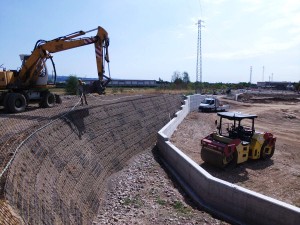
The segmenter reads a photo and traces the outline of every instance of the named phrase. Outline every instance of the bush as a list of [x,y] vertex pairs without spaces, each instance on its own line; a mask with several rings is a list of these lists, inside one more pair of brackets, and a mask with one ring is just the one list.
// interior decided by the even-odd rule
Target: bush
[[65,89],[67,94],[76,95],[77,93],[78,78],[76,76],[72,75],[70,75],[66,82],[66,86]]

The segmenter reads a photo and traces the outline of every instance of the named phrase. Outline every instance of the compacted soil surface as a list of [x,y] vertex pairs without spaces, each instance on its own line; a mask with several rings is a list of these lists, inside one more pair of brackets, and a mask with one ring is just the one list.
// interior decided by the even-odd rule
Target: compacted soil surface
[[[201,148],[200,143],[201,139],[215,130],[215,120],[218,119],[216,113],[207,113],[191,112],[179,126],[170,141],[196,162],[214,176],[247,188],[300,207],[300,120],[300,108],[299,101],[275,101],[276,99],[265,101],[261,104],[256,98],[255,102],[238,102],[222,99],[223,103],[230,104],[230,111],[238,111],[246,113],[257,114],[256,129],[273,133],[277,138],[275,153],[271,160],[263,161],[249,161],[235,168],[218,169],[206,164],[201,160],[200,153]],[[185,194],[172,178],[168,174],[160,162],[156,149],[149,148],[132,158],[124,168],[107,179],[107,187],[98,212],[93,224],[228,224],[197,207]],[[19,135],[26,132],[27,128],[33,128],[36,120],[43,121],[40,117],[31,117],[38,111],[42,111],[49,115],[49,109],[39,109],[24,113],[29,116],[11,115],[4,119],[16,120],[24,126],[18,130]],[[6,123],[5,129],[14,129],[14,123]],[[54,113],[45,120],[46,121],[56,115]],[[114,97],[103,97],[104,101]],[[92,97],[88,97],[88,101],[92,104]],[[247,95],[247,101],[252,98]],[[5,114],[0,110],[1,116]]]
[[[136,155],[128,161],[127,165],[117,173],[106,179],[106,190],[102,200],[96,217],[92,219],[94,224],[200,224],[228,224],[216,218],[200,209],[190,200],[172,178],[168,174],[161,164],[157,153],[157,149],[150,147],[147,149],[143,149],[142,153]],[[0,167],[2,172],[7,163],[11,158],[17,146],[33,131],[44,125],[50,121],[67,112],[79,101],[78,97],[72,96],[63,96],[63,104],[50,109],[44,109],[33,106],[21,114],[8,114],[0,107],[1,134],[0,135],[1,162]],[[0,207],[0,224],[22,224],[21,220],[2,196]],[[125,96],[101,96],[102,102],[109,102],[115,99],[126,100]],[[89,106],[96,104],[96,98],[89,95],[88,100]],[[5,175],[3,177],[2,189],[5,182]]]
[[266,97],[247,94],[245,99],[242,95],[239,99],[242,101],[233,101],[225,99],[221,99],[223,103],[229,104],[231,107],[229,111],[235,111],[245,113],[259,115],[255,122],[255,127],[257,131],[266,131],[270,132],[277,138],[274,156],[269,160],[254,160],[248,161],[235,167],[230,167],[223,169],[216,168],[203,162],[200,155],[201,147],[201,139],[216,130],[215,120],[220,120],[216,113],[209,113],[191,112],[179,126],[176,132],[172,135],[171,142],[174,144],[192,159],[214,176],[227,181],[293,205],[300,207],[300,108],[300,96],[297,98],[289,98],[286,100],[284,96],[280,95],[275,98],[268,96]]

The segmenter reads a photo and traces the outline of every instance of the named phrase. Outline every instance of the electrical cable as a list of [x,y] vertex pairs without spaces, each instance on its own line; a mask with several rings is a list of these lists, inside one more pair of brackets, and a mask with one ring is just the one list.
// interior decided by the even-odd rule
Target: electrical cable
[[[69,113],[72,111],[80,104],[83,97],[83,94],[82,94],[79,100],[70,110],[54,120],[51,120],[50,122],[39,128],[33,132],[28,136],[18,145],[13,154],[13,155],[9,161],[6,165],[4,169],[1,171],[0,175],[0,179],[1,179],[3,175],[9,168],[19,150],[25,142],[27,142],[30,138],[41,130],[45,128],[53,123],[58,120],[64,117]],[[107,100],[100,99],[100,101],[105,101],[103,102],[110,101],[115,101],[123,99],[123,98],[138,97],[143,96],[141,95],[130,95],[132,96],[128,96],[120,97],[115,99]],[[89,96],[93,96],[95,98],[96,98],[95,96],[89,94]]]
[[25,142],[26,142],[35,134],[46,127],[50,125],[56,121],[64,117],[69,113],[74,110],[76,106],[80,104],[82,97],[83,99],[83,94],[82,94],[79,101],[67,112],[63,114],[63,115],[59,117],[54,120],[51,120],[50,122],[39,128],[33,132],[28,136],[18,145],[13,154],[13,155],[9,161],[6,165],[4,169],[1,171],[0,175],[0,179],[1,179],[3,175],[9,168],[11,164],[19,150]]

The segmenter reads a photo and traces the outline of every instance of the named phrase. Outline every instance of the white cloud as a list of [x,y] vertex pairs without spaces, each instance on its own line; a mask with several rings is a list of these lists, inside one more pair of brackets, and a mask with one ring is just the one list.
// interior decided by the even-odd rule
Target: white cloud
[[205,0],[203,1],[207,3],[206,4],[220,5],[221,4],[227,1],[228,0],[212,0],[214,1],[210,0]]
[[247,12],[256,12],[261,10],[263,6],[263,1],[259,0],[240,0],[243,5],[245,5],[245,7],[242,7],[242,11]]
[[292,41],[288,42],[280,42],[275,39],[271,37],[265,37],[257,42],[252,44],[250,48],[240,48],[239,50],[233,49],[229,51],[222,51],[218,52],[204,53],[204,57],[221,60],[232,60],[250,58],[270,54],[274,54],[277,52],[285,50],[290,49],[299,45],[300,45],[300,34],[299,36],[294,38]]
[[233,60],[247,58],[255,57],[255,56],[259,55],[258,53],[252,50],[246,49],[244,50],[233,51],[227,52],[220,52],[208,53],[204,53],[203,55],[205,58],[221,60]]
[[[230,35],[226,37],[226,33],[220,37],[224,38],[219,40],[222,44],[227,43],[226,50],[220,48],[216,51],[212,50],[208,53],[204,53],[204,57],[227,60],[234,59],[249,58],[269,54],[274,54],[280,51],[296,48],[300,48],[300,0],[275,0],[271,1],[255,0],[239,0],[240,4],[231,2],[231,4],[236,4],[237,7],[236,16],[232,17],[225,17],[224,15],[218,19],[218,23],[221,25],[218,31],[213,28],[215,33],[227,29]],[[251,12],[251,17],[249,18],[252,29],[248,32],[244,28],[246,27],[238,27],[239,23],[234,19],[239,18],[242,20],[246,18],[248,14],[244,14],[243,12]],[[209,33],[209,29],[207,29],[207,33]]]

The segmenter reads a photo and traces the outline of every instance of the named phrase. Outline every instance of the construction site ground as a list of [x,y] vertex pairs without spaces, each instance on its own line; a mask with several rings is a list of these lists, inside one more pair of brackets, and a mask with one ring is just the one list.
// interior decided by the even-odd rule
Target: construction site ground
[[179,126],[177,130],[172,137],[170,141],[207,171],[216,177],[235,184],[296,206],[300,208],[300,109],[300,95],[288,95],[285,93],[271,93],[267,95],[257,94],[244,94],[238,97],[239,102],[223,98],[222,103],[229,104],[231,107],[229,111],[235,111],[245,113],[259,115],[255,122],[256,131],[269,131],[277,138],[275,152],[274,156],[269,160],[251,160],[236,167],[231,167],[223,169],[216,168],[203,162],[200,155],[201,145],[201,139],[216,130],[215,120],[220,120],[216,113],[201,113],[196,111],[189,114]]
[[[299,100],[285,102],[281,100],[269,102],[264,99],[264,103],[250,103],[227,100],[221,102],[231,104],[231,109],[247,113],[256,113],[259,117],[256,121],[256,130],[269,130],[277,137],[276,150],[272,159],[268,161],[251,161],[234,168],[230,168],[223,170],[216,169],[202,162],[200,156],[200,139],[215,130],[214,120],[218,118],[215,113],[205,113],[193,112],[180,124],[171,141],[180,149],[214,176],[300,207],[300,158],[299,154],[300,116]],[[105,192],[96,217],[92,219],[94,224],[228,224],[214,217],[196,206],[181,189],[160,163],[159,156],[156,148],[148,148],[137,154],[129,160],[124,168],[106,179]],[[14,149],[29,133],[57,117],[57,109],[41,109],[34,107],[19,115],[7,115],[0,108],[1,128],[5,135],[11,135],[1,147],[2,170],[4,165],[10,158]],[[60,114],[67,112],[73,106],[75,96],[64,96],[64,104],[60,106]],[[3,199],[0,206],[0,221],[4,221],[11,209]],[[110,101],[121,96],[102,96],[102,101]],[[94,97],[88,96],[89,106],[93,106]],[[15,217],[11,221],[19,221],[13,213],[9,217]],[[251,102],[251,96],[243,101]]]
[[[92,218],[94,224],[207,224],[227,224],[227,223],[215,218],[197,207],[184,193],[168,174],[161,164],[155,147],[141,150],[142,152],[133,156],[123,168],[111,176],[106,178],[103,197],[96,217]],[[3,141],[1,145],[1,172],[14,154],[13,153],[19,144],[32,132],[42,127],[46,124],[67,112],[72,108],[77,101],[78,97],[74,96],[63,96],[63,104],[50,109],[43,109],[33,105],[26,112],[19,114],[6,114],[4,110],[0,108],[0,117],[1,137]],[[4,198],[0,203],[0,224],[20,224],[22,220]],[[129,98],[139,98],[139,96],[109,95],[100,97],[102,102],[106,104],[115,99],[119,101],[125,101]],[[94,96],[88,96],[89,106],[83,106],[84,109],[88,107],[94,108],[97,100]],[[3,192],[5,179],[2,179],[1,192]]]

